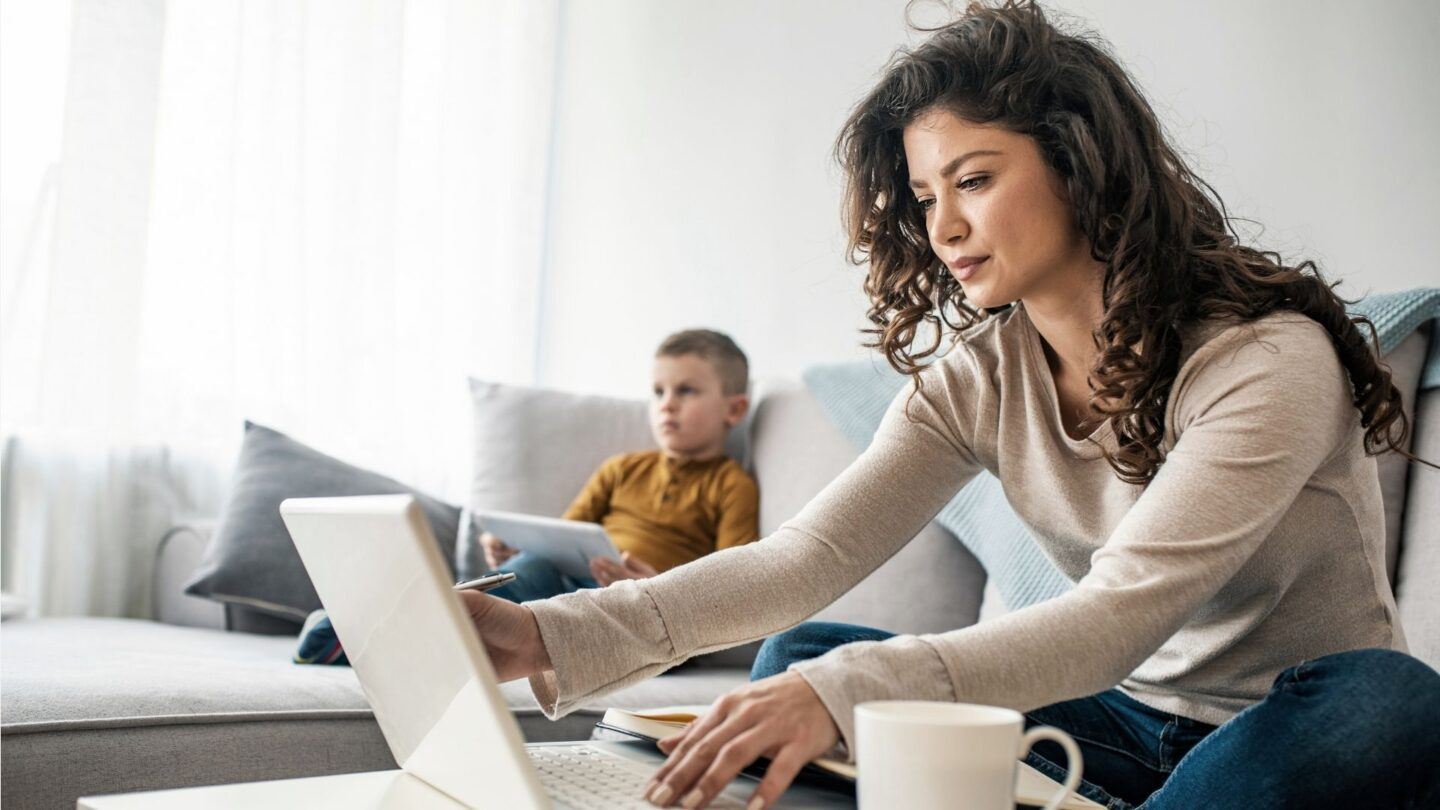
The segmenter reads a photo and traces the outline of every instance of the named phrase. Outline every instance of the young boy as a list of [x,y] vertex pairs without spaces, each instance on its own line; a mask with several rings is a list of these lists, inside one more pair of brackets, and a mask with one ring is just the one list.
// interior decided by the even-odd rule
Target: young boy
[[748,409],[748,364],[745,355],[727,335],[709,330],[686,330],[667,337],[656,351],[650,407],[651,430],[660,449],[617,454],[602,463],[563,515],[565,519],[600,523],[620,550],[623,563],[597,558],[590,563],[592,578],[573,580],[542,559],[514,550],[493,534],[483,533],[480,539],[489,567],[518,574],[517,580],[489,593],[518,602],[540,599],[588,587],[604,587],[618,580],[649,577],[717,550],[758,539],[758,488],[753,478],[723,452],[728,432],[742,421]]

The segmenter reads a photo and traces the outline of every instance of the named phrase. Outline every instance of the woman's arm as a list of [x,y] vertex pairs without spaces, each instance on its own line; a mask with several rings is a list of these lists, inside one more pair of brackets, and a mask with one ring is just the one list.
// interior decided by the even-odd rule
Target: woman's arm
[[662,747],[669,756],[646,795],[661,805],[695,794],[702,805],[758,755],[770,755],[775,761],[756,793],[769,806],[782,793],[802,764],[838,738],[853,749],[853,708],[860,702],[882,699],[928,699],[982,703],[1024,710],[1109,689],[1151,655],[1233,576],[1289,510],[1302,487],[1331,454],[1359,438],[1348,380],[1325,334],[1312,322],[1308,330],[1271,331],[1187,380],[1184,409],[1176,418],[1184,431],[1160,471],[1092,560],[1090,572],[1067,594],[979,625],[947,633],[853,643],[726,694],[702,720]]
[[584,591],[530,604],[554,669],[531,678],[532,686],[547,716],[559,717],[587,700],[661,672],[694,655],[759,639],[794,625],[835,600],[911,540],[979,469],[966,435],[975,421],[971,409],[977,384],[973,358],[962,348],[924,371],[924,389],[909,402],[909,416],[904,412],[912,387],[906,386],[891,404],[870,447],[797,515],[764,540],[719,551],[648,580],[619,582],[600,591]]
[[1268,323],[1236,328],[1226,339],[1207,346],[1212,358],[1183,382],[1176,419],[1181,435],[1158,473],[1091,560],[1090,570],[1074,589],[1057,598],[981,624],[951,632],[853,644],[791,667],[813,686],[837,722],[847,743],[852,742],[853,706],[862,701],[891,698],[927,698],[999,705],[1023,711],[1113,688],[1171,637],[1236,574],[1291,508],[1301,490],[1330,455],[1360,439],[1347,375],[1321,327],[1307,320],[1306,325]]

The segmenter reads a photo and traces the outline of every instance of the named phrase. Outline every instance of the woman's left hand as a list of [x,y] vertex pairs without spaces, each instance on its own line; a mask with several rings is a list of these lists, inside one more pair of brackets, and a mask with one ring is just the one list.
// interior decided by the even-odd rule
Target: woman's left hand
[[681,805],[686,808],[705,807],[745,767],[763,755],[771,760],[767,773],[750,800],[747,810],[773,806],[805,764],[829,751],[839,740],[839,730],[816,693],[799,674],[787,671],[737,688],[719,698],[705,715],[691,724],[683,733],[658,744],[668,758],[646,786],[646,799],[659,806]]

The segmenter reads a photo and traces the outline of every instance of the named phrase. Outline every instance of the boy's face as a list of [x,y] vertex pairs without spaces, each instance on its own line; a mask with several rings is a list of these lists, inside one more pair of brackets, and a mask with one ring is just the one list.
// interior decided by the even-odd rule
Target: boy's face
[[658,444],[670,453],[682,455],[714,454],[722,451],[729,428],[739,423],[748,408],[748,399],[744,394],[726,395],[723,391],[719,375],[711,363],[698,355],[687,354],[676,356],[664,356],[655,358],[650,409],[652,431]]

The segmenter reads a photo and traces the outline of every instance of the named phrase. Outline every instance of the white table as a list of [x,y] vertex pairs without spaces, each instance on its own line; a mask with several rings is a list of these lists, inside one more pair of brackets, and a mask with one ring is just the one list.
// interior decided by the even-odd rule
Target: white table
[[398,769],[392,770],[234,784],[82,797],[77,804],[78,810],[164,810],[203,807],[209,810],[250,810],[275,807],[396,810],[415,808],[419,810],[463,810],[464,806],[415,777]]

